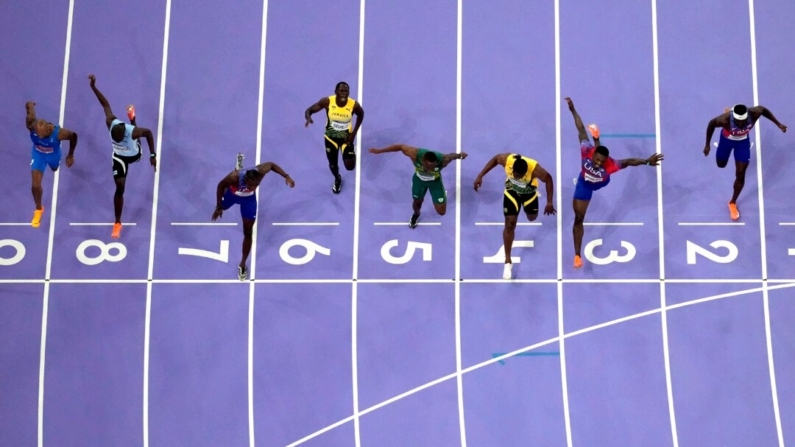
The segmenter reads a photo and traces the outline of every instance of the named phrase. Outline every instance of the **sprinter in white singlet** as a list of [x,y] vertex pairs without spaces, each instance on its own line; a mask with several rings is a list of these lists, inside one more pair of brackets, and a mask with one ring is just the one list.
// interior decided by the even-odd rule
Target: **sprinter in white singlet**
[[152,131],[146,128],[136,126],[134,106],[128,106],[128,117],[132,124],[127,124],[116,118],[111,109],[109,103],[102,93],[95,86],[95,75],[89,75],[90,85],[104,110],[107,125],[113,147],[112,162],[113,175],[116,187],[114,198],[115,221],[112,232],[112,238],[119,238],[121,230],[121,216],[123,208],[123,196],[125,189],[126,178],[130,164],[139,161],[141,157],[140,137],[145,137],[149,146],[151,167],[156,170],[156,155]]

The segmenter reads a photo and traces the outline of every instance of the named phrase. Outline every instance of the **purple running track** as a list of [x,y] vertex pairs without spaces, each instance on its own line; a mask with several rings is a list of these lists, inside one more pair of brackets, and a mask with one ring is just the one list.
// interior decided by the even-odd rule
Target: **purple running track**
[[[499,10],[486,0],[461,1],[462,40],[457,39],[459,13],[456,2],[356,0],[218,3],[141,2],[128,5],[74,0],[69,47],[67,41],[69,1],[0,6],[5,101],[0,106],[1,143],[8,148],[0,183],[6,192],[0,226],[0,372],[0,444],[149,445],[311,446],[496,445],[690,445],[780,445],[795,434],[795,358],[793,272],[791,137],[763,118],[751,134],[754,148],[739,206],[742,218],[733,223],[727,214],[734,173],[701,154],[707,121],[734,103],[763,104],[790,126],[795,112],[788,85],[795,65],[783,57],[794,38],[795,6],[784,0],[755,1],[753,41],[748,1],[656,3],[658,60],[655,69],[652,3],[505,2]],[[537,160],[554,176],[556,216],[543,216],[544,186],[537,222],[520,216],[516,232],[514,281],[501,281],[503,170],[492,170],[477,193],[472,183],[488,159],[501,152],[518,152]],[[586,124],[596,122],[614,158],[647,157],[659,148],[667,156],[661,169],[640,166],[615,173],[609,186],[595,193],[586,218],[583,270],[572,269],[572,180],[578,173],[579,147],[564,97],[571,96]],[[111,149],[101,107],[87,84],[91,72],[121,120],[129,103],[136,105],[139,126],[150,128],[160,144],[157,173],[148,165],[148,145],[128,176],[121,239],[110,239],[113,208]],[[260,189],[256,244],[249,259],[251,283],[236,281],[242,231],[237,207],[210,223],[217,182],[233,169],[239,151],[248,167],[267,160],[281,165],[297,183],[291,190],[277,174],[267,175]],[[357,171],[342,170],[343,190],[335,196],[323,146],[323,112],[306,129],[302,112],[344,80],[367,113],[357,144]],[[75,164],[44,175],[44,218],[39,229],[30,228],[29,133],[21,127],[26,100],[37,101],[37,116],[79,132]],[[470,155],[443,170],[448,212],[439,217],[426,196],[418,229],[409,229],[412,165],[402,154],[371,155],[366,149],[398,143]]]

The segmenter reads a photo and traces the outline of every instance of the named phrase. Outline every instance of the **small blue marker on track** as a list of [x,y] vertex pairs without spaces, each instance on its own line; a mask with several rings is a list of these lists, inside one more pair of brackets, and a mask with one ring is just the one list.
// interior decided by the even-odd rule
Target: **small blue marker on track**
[[[511,357],[532,357],[553,356],[558,356],[560,355],[559,351],[552,351],[546,352],[540,351],[538,352],[525,352],[517,354]],[[492,353],[492,358],[496,358],[504,355],[508,353]],[[505,365],[505,361],[503,360],[498,361],[501,365]]]

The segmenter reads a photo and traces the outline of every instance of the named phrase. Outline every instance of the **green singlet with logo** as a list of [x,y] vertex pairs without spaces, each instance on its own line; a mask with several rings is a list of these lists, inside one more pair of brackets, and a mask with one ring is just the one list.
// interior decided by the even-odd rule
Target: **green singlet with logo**
[[[418,149],[417,155],[413,161],[415,172],[412,178],[412,195],[414,199],[423,199],[426,194],[429,190],[434,204],[442,204],[446,203],[446,192],[441,177],[441,173],[444,155],[442,153],[425,149]],[[423,158],[428,151],[434,153],[437,160],[433,171],[426,171],[422,163]]]

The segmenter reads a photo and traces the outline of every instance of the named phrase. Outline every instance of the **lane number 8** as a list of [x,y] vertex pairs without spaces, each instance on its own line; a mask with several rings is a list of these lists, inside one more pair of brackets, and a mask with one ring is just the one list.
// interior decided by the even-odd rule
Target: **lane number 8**
[[0,257],[0,266],[11,266],[16,264],[20,262],[24,257],[26,253],[26,250],[23,244],[19,241],[11,239],[4,239],[0,241],[0,248],[4,247],[9,246],[15,249],[16,253],[14,256],[8,258]]
[[[91,239],[82,242],[77,248],[76,253],[77,259],[84,264],[92,266],[97,265],[105,261],[114,262],[118,262],[126,258],[127,252],[126,246],[118,242],[114,242],[107,244],[99,240]],[[90,247],[96,247],[100,249],[100,253],[99,256],[93,257],[86,256],[86,250]],[[110,253],[113,251],[117,252],[114,254]]]

